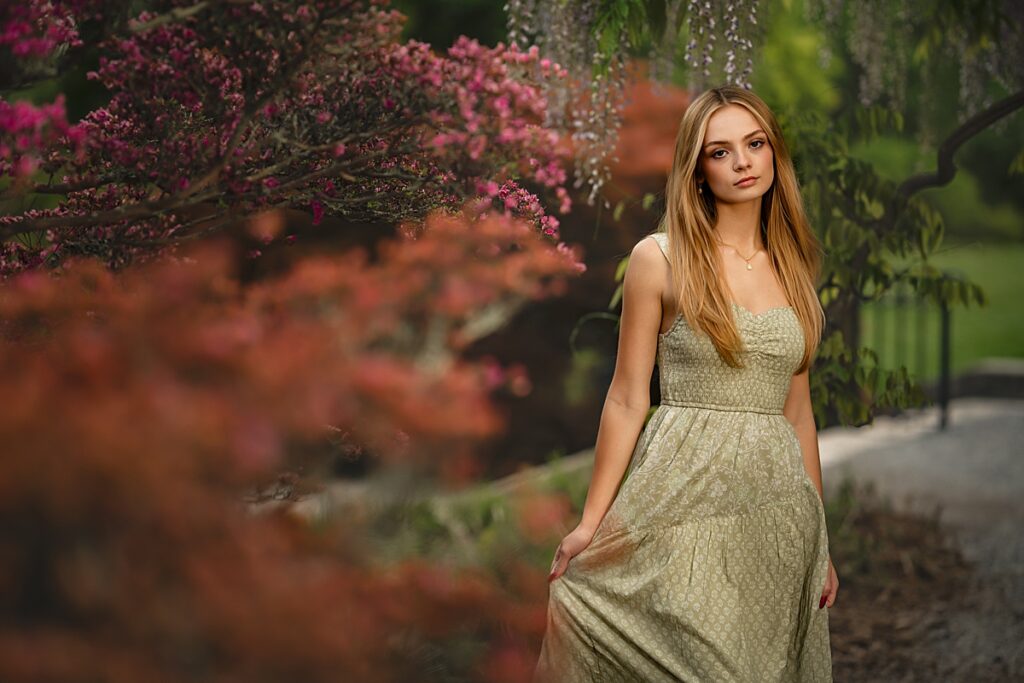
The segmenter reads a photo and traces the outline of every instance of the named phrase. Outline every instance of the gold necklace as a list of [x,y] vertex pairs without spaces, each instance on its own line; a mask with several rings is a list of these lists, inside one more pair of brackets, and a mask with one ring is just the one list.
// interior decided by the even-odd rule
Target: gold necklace
[[749,257],[744,257],[740,251],[735,247],[731,245],[725,243],[721,241],[716,239],[716,241],[724,246],[728,246],[730,248],[746,262],[746,266],[747,270],[752,270],[752,266],[750,261],[755,255],[763,249],[759,248]]

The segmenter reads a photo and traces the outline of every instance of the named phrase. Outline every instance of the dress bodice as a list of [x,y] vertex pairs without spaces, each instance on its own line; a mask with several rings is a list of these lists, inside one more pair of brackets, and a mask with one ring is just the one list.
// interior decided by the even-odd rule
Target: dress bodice
[[[756,314],[733,302],[732,307],[745,349],[738,355],[743,367],[734,369],[723,361],[706,333],[693,330],[680,314],[666,332],[658,336],[657,353],[662,405],[678,405],[781,414],[794,372],[798,369],[804,350],[804,331],[792,307],[775,307]],[[657,232],[653,237],[665,253],[667,235]]]

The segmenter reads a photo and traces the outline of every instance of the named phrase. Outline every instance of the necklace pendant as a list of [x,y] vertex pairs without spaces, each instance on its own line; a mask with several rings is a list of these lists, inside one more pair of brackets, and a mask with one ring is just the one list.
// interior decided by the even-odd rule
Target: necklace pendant
[[749,263],[747,263],[746,266],[747,270],[752,270],[752,265]]

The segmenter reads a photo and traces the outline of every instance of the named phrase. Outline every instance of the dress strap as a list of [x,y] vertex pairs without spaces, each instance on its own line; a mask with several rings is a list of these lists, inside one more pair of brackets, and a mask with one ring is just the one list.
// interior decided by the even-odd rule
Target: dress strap
[[650,235],[657,243],[666,259],[666,260],[670,260],[668,254],[668,240],[667,233],[661,232],[655,232]]
[[[671,267],[671,261],[668,254],[668,238],[667,233],[663,232],[650,233],[649,237],[653,238],[661,250],[664,257]],[[679,317],[678,308],[674,307],[673,308],[676,312],[673,319],[677,322]],[[674,322],[669,331],[675,327],[675,323]]]

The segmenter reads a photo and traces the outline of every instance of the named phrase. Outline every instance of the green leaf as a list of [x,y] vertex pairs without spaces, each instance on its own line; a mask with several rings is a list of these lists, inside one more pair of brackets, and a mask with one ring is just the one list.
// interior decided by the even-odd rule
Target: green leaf
[[622,297],[623,291],[623,286],[619,285],[615,290],[608,305],[609,310],[613,310],[617,308]]
[[624,279],[625,273],[628,267],[629,261],[629,256],[627,255],[621,259],[618,265],[617,265],[614,277],[614,282],[620,282]]
[[1014,158],[1011,162],[1007,172],[1011,175],[1020,175],[1024,174],[1024,150],[1021,150]]

